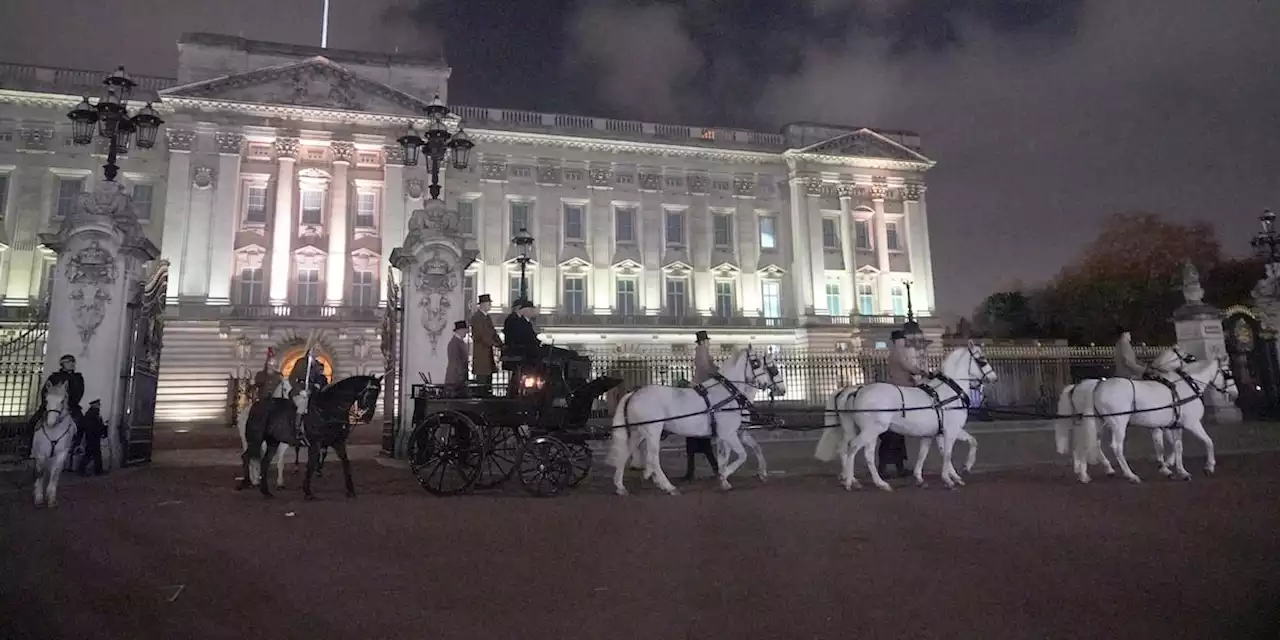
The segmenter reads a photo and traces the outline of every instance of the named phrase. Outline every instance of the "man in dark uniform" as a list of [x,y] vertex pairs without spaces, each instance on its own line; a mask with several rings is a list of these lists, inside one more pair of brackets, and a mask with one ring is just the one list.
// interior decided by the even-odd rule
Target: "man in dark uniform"
[[503,348],[503,343],[489,315],[491,307],[491,298],[489,294],[479,295],[476,310],[471,319],[472,351],[472,368],[479,396],[487,397],[492,395],[492,378],[496,368],[494,356],[495,350]]
[[84,415],[80,404],[85,391],[85,384],[83,376],[75,370],[76,366],[76,360],[73,355],[63,355],[60,361],[60,369],[49,376],[41,390],[41,402],[37,412],[33,416],[28,427],[33,429],[44,416],[47,411],[47,388],[59,384],[65,384],[67,392],[67,408],[77,425]]
[[270,398],[280,384],[283,378],[275,361],[273,350],[268,349],[267,356],[262,369],[254,375],[254,392],[251,396],[251,402],[258,402]]
[[[694,384],[706,384],[718,370],[710,352],[710,339],[707,331],[698,331],[695,336],[694,379]],[[697,454],[702,453],[709,463],[715,476],[719,476],[719,469],[714,453],[712,437],[686,437],[686,449],[687,469],[683,480],[690,481],[694,479]]]
[[293,388],[290,395],[290,399],[307,385],[308,377],[307,373],[310,366],[310,392],[309,397],[313,399],[317,392],[327,386],[328,380],[324,373],[323,364],[317,360],[313,360],[311,352],[308,352],[296,363],[290,376],[290,382]]
[[465,397],[467,389],[468,369],[468,358],[465,340],[468,330],[466,321],[460,320],[455,322],[453,334],[447,348],[447,366],[445,375],[444,388],[446,393],[453,397]]
[[535,310],[533,303],[527,300],[521,300],[516,303],[513,313],[504,320],[504,335],[505,341],[504,356],[509,359],[504,365],[504,369],[511,372],[511,378],[508,385],[508,396],[512,397],[517,393],[522,372],[534,368],[540,358],[541,343],[537,337],[537,333],[532,321]]
[[100,400],[96,399],[90,403],[88,410],[79,421],[78,429],[73,448],[83,443],[83,454],[78,465],[77,472],[82,476],[86,476],[88,464],[92,461],[94,466],[94,475],[103,475],[103,467],[101,442],[108,434],[107,426],[101,416]]

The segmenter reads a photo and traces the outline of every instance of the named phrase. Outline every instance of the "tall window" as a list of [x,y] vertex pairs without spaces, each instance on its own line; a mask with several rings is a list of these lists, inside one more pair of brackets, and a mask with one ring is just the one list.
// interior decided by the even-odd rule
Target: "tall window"
[[71,215],[75,212],[77,200],[83,189],[83,180],[79,178],[58,178],[57,191],[56,216],[66,216]]
[[476,273],[465,273],[462,284],[464,301],[464,307],[467,311],[469,317],[472,307],[476,304],[477,299],[476,286]]
[[132,200],[139,219],[145,221],[151,219],[153,196],[153,186],[149,184],[135,184],[132,190]]
[[0,174],[0,224],[5,220],[9,177],[7,174]]
[[586,310],[586,288],[585,278],[581,276],[565,276],[563,282],[563,311],[568,314],[579,315],[584,314]]
[[859,283],[857,286],[857,297],[858,313],[861,315],[875,315],[874,300],[874,290],[872,285],[868,283]]
[[715,294],[714,299],[715,309],[715,315],[724,318],[733,317],[735,310],[734,284],[730,281],[717,281],[715,284]]
[[322,301],[321,270],[316,268],[301,268],[297,270],[295,304],[301,306],[320,306]]
[[[513,304],[521,298],[520,284],[521,280],[519,273],[509,274],[508,282],[509,290],[508,300]],[[531,274],[526,273],[526,289],[527,297],[532,301],[532,279]]]
[[376,228],[377,212],[377,194],[371,191],[362,191],[357,194],[357,206],[355,224],[356,228],[371,229]]
[[301,192],[301,207],[302,211],[301,220],[301,224],[312,225],[322,225],[322,214],[324,199],[324,191],[316,189],[306,189]]
[[733,227],[731,214],[724,214],[718,213],[713,215],[713,238],[715,246],[723,248],[732,246],[732,233]]
[[677,211],[667,211],[665,216],[666,244],[680,246],[685,244],[685,217],[683,212]]
[[773,216],[765,216],[760,218],[759,222],[760,238],[760,245],[762,249],[776,249],[778,245],[777,232],[777,218]]
[[635,216],[635,208],[617,207],[615,210],[615,239],[616,243],[632,243],[636,242]]
[[636,281],[634,278],[625,278],[619,277],[616,282],[616,304],[615,313],[623,316],[634,315],[637,313],[638,305]]
[[514,238],[518,231],[522,229],[529,231],[530,219],[530,213],[531,203],[523,201],[511,201],[510,206],[510,237]]
[[841,296],[841,286],[839,282],[833,281],[826,282],[826,306],[831,316],[839,316],[843,315]]
[[667,313],[674,316],[684,316],[688,310],[687,294],[686,290],[687,286],[687,280],[682,278],[667,278],[665,286],[665,305]]
[[457,209],[459,217],[459,229],[461,234],[466,235],[474,235],[475,231],[475,200],[459,200],[457,203]]
[[372,307],[377,306],[378,298],[377,279],[374,271],[354,271],[352,275],[352,305],[359,307]]
[[260,305],[265,303],[265,276],[263,268],[242,268],[239,274],[237,293],[237,304],[244,305]]
[[564,204],[564,236],[566,241],[581,241],[585,240],[585,232],[584,225],[585,213],[583,205],[577,204]]
[[822,218],[822,240],[824,249],[835,249],[837,250],[841,248],[840,237],[838,226],[838,220],[834,218]]
[[868,250],[872,249],[870,235],[870,224],[868,220],[855,220],[854,224],[856,240],[856,248],[862,250]]
[[901,250],[900,238],[898,228],[898,224],[895,222],[885,222],[886,236],[886,245],[888,250],[893,251],[897,251]]
[[256,223],[265,224],[267,221],[266,204],[267,198],[267,188],[264,186],[249,186],[246,191],[245,206],[245,221],[251,223]]
[[780,282],[776,280],[765,280],[761,282],[762,296],[762,313],[765,318],[781,318],[781,308]]
[[906,301],[905,290],[902,285],[896,284],[891,287],[890,295],[893,315],[898,316],[906,316]]

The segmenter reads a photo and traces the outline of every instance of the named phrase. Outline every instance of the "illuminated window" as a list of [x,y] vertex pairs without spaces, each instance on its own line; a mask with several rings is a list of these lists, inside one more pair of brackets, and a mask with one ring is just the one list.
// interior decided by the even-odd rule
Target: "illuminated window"
[[906,301],[905,290],[902,285],[895,284],[891,288],[890,296],[893,316],[906,316]]
[[889,222],[885,224],[886,234],[886,246],[889,251],[899,251],[902,249],[899,235],[898,224],[893,222]]
[[624,207],[617,207],[615,210],[615,239],[616,243],[636,243],[635,217],[635,209]]
[[265,303],[265,277],[263,268],[242,268],[239,274],[237,285],[237,294],[236,303],[242,305],[260,305]]
[[863,219],[854,221],[855,232],[856,248],[862,250],[868,250],[872,249],[870,231],[870,221]]
[[668,245],[680,246],[685,244],[685,227],[684,223],[685,219],[683,212],[673,211],[668,211],[665,215],[666,243]]
[[822,239],[824,249],[841,249],[840,236],[838,226],[838,220],[834,218],[823,218],[822,223]]
[[665,286],[665,305],[667,313],[674,316],[682,316],[686,314],[688,308],[687,295],[687,281],[682,278],[667,278]]
[[766,280],[761,283],[762,293],[762,312],[764,317],[774,319],[782,317],[781,308],[780,282],[773,280]]
[[724,318],[732,317],[736,310],[735,290],[733,282],[727,281],[719,281],[715,283],[715,315]]
[[510,206],[510,237],[514,238],[521,229],[528,231],[530,222],[530,213],[531,203],[522,201],[511,201]]
[[354,271],[352,275],[352,305],[359,307],[373,307],[377,305],[378,299],[377,279],[374,271]]
[[839,283],[834,281],[826,283],[826,303],[830,316],[838,316],[842,315],[841,295],[841,287]]
[[267,196],[267,186],[249,186],[246,191],[244,220],[249,223],[265,224],[267,221],[266,204]]
[[776,249],[778,244],[778,240],[776,236],[777,228],[777,218],[772,216],[765,216],[760,218],[760,245],[762,249]]
[[302,224],[311,225],[318,225],[322,224],[322,214],[324,199],[324,192],[316,189],[306,189],[301,192],[301,210],[302,208],[301,220]]
[[362,191],[357,194],[357,206],[355,224],[356,228],[371,229],[376,228],[377,212],[377,194],[372,191]]
[[585,278],[581,276],[566,276],[563,281],[563,311],[568,314],[572,314],[577,315],[585,313],[586,307],[586,285]]
[[583,205],[575,204],[564,204],[564,232],[565,240],[576,241],[581,241],[585,240],[584,221],[585,217]]
[[321,306],[322,300],[321,273],[319,269],[311,268],[297,270],[295,290],[295,304],[301,306]]
[[713,215],[713,234],[714,246],[722,248],[726,248],[732,246],[732,235],[733,227],[731,214],[720,214],[718,213]]
[[636,279],[627,277],[629,278],[618,278],[616,282],[616,304],[615,313],[623,316],[636,315],[638,305]]
[[859,283],[857,286],[857,295],[858,313],[862,315],[874,315],[874,290],[872,285],[867,283]]

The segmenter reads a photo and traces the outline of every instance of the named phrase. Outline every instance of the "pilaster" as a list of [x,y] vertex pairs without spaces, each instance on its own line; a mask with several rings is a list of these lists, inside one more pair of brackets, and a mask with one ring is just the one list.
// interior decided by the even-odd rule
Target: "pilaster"
[[[384,147],[384,160],[383,199],[379,231],[381,242],[381,254],[384,270],[391,254],[400,238],[404,238],[405,219],[404,164],[404,151],[399,145],[389,145]],[[385,282],[380,291],[380,299],[385,305],[389,293]]]
[[199,299],[207,298],[209,291],[209,276],[211,257],[211,242],[215,189],[218,178],[218,168],[208,165],[206,160],[195,163],[188,181],[192,189],[190,201],[190,218],[185,232],[184,269],[179,287],[180,296]]
[[331,144],[331,150],[334,156],[333,167],[333,184],[331,188],[328,232],[328,256],[326,264],[326,304],[332,306],[341,306],[345,299],[345,278],[348,262],[347,244],[349,211],[348,200],[348,170],[355,154],[354,143],[340,141]]
[[812,272],[805,249],[809,235],[808,204],[808,192],[810,183],[817,181],[820,186],[820,179],[813,176],[803,176],[798,172],[796,162],[788,159],[789,174],[788,180],[791,209],[789,217],[792,258],[791,272],[795,282],[797,294],[794,301],[794,312],[797,317],[802,317],[808,314],[813,307],[813,293]]
[[212,304],[229,304],[232,279],[234,238],[239,220],[239,194],[241,183],[240,174],[244,136],[236,132],[220,132],[214,135],[219,155],[218,171],[219,181],[217,185],[209,238],[211,258],[209,269],[208,302]]
[[893,311],[891,296],[892,282],[887,239],[887,231],[884,202],[886,194],[886,187],[882,184],[873,184],[870,188],[874,212],[874,228],[878,275],[877,280],[877,306],[880,313],[884,315],[891,315]]
[[854,187],[850,185],[839,185],[838,192],[841,215],[841,224],[840,229],[841,239],[842,264],[844,268],[841,280],[842,298],[845,313],[850,313],[857,308],[856,272],[854,243],[855,243],[852,208],[852,198],[854,194]]
[[271,265],[269,280],[269,296],[271,305],[287,305],[289,295],[290,269],[294,224],[293,206],[296,177],[296,160],[300,144],[299,138],[293,137],[281,137],[276,140],[274,145],[277,161],[277,175],[276,198],[272,232]]

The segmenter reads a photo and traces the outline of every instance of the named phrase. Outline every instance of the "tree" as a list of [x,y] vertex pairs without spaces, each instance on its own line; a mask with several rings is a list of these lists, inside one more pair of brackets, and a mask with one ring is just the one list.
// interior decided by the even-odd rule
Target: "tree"
[[1265,261],[1252,258],[1244,259],[1226,259],[1214,266],[1211,271],[1202,278],[1202,285],[1205,290],[1205,302],[1222,309],[1239,304],[1252,304],[1252,290],[1265,275]]
[[1007,291],[995,293],[989,296],[978,306],[973,315],[974,330],[981,336],[1000,339],[1023,339],[1040,337],[1041,331],[1035,320],[1030,296],[1021,291]]
[[1105,224],[1099,236],[1086,247],[1080,259],[1063,270],[1038,297],[1033,316],[1045,329],[1074,342],[1108,343],[1114,340],[1116,326],[1124,326],[1132,332],[1136,341],[1151,343],[1168,343],[1175,339],[1170,319],[1175,309],[1182,304],[1181,285],[1182,264],[1189,259],[1203,273],[1210,273],[1219,262],[1220,249],[1212,226],[1204,222],[1186,225],[1168,221],[1153,213],[1134,212],[1113,215]]

